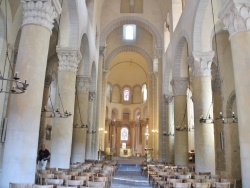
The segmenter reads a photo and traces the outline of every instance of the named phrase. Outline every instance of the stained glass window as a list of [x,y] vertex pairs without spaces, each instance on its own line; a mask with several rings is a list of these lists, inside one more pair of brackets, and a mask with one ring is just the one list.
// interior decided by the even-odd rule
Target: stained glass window
[[128,140],[128,128],[122,128],[121,131],[121,140]]

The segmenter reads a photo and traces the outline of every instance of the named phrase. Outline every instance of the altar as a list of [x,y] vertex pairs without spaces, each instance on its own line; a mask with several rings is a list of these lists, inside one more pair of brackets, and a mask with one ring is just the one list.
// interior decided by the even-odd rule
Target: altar
[[132,154],[131,149],[127,148],[120,148],[120,157],[128,157],[132,156]]

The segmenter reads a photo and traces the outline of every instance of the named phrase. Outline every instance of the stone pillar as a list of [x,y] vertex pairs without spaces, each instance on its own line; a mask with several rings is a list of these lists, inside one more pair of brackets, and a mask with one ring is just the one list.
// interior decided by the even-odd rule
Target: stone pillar
[[173,88],[174,96],[174,116],[175,136],[175,157],[174,155],[175,161],[175,165],[188,166],[188,142],[187,121],[187,98],[186,93],[187,95],[188,81],[189,83],[188,78],[174,78],[171,82]]
[[[57,48],[58,58],[59,58],[58,77],[58,92],[59,92],[62,104],[58,106],[61,113],[67,111],[72,113],[74,111],[75,97],[75,88],[77,67],[79,62],[81,58],[81,54],[77,49],[63,48]],[[56,118],[53,128],[53,134],[51,150],[51,164],[50,162],[51,167],[64,168],[69,168],[71,155],[72,138],[73,130],[73,116],[70,116],[66,118]]]
[[24,16],[22,26],[22,31],[20,41],[16,67],[15,69],[20,77],[28,80],[29,86],[26,92],[20,95],[11,95],[10,97],[8,115],[8,126],[4,148],[3,164],[2,171],[2,177],[0,187],[9,187],[9,182],[30,183],[34,183],[35,177],[38,142],[39,128],[40,122],[42,101],[44,86],[45,74],[50,37],[53,26],[54,19],[60,14],[61,8],[58,0],[46,1],[25,0],[22,1]]
[[249,75],[250,71],[249,67],[250,57],[249,49],[250,39],[250,28],[249,24],[250,12],[250,6],[248,0],[241,0],[240,2],[237,0],[232,1],[228,1],[223,4],[222,10],[219,16],[223,21],[230,34],[230,38],[232,54],[234,70],[235,82],[236,89],[238,117],[238,125],[239,135],[240,151],[241,165],[242,183],[242,187],[249,187],[250,166],[249,155],[250,151],[249,142],[250,144],[250,139],[248,134],[250,130],[248,123],[250,120],[249,112],[250,108],[250,98],[247,97],[250,90],[250,78],[246,75]]
[[212,91],[211,84],[211,64],[214,56],[214,52],[193,52],[194,59],[190,58],[189,63],[192,69],[193,73],[193,91],[194,111],[195,133],[195,164],[196,172],[210,172],[215,175],[215,158],[214,137],[214,123],[200,123],[200,116],[202,115],[207,119],[209,115],[213,117]]
[[167,130],[166,134],[167,138],[166,144],[167,142],[166,149],[166,162],[171,163],[174,161],[174,136],[175,132],[174,125],[174,105],[173,101],[174,97],[171,95],[165,95],[165,99],[167,104],[167,115],[166,113],[167,121]]
[[103,112],[106,112],[106,94],[107,82],[109,71],[107,70],[103,70],[102,79],[102,89],[101,93],[102,97],[101,106],[101,113],[102,111],[101,115],[102,113],[101,120],[100,127],[104,127],[105,125],[106,117],[106,113]]
[[[105,119],[106,121],[106,113],[103,113],[106,111],[102,111],[102,102],[105,97],[103,97],[102,92],[102,87],[103,71],[104,57],[105,47],[100,47],[99,52],[99,56],[98,73],[97,91],[97,112],[98,110],[97,117],[97,123],[98,129],[104,129],[105,131],[105,124],[102,124],[102,119]],[[104,152],[105,148],[105,142],[103,137],[101,141],[99,137],[97,143],[101,143],[101,148]]]
[[91,78],[79,75],[76,78],[76,92],[75,107],[74,120],[74,124],[78,124],[77,125],[73,130],[72,151],[71,162],[83,162],[85,161],[86,151],[86,147],[87,137],[86,133],[87,133],[88,117],[88,96],[90,85],[90,79]]
[[94,138],[94,134],[98,134],[98,133],[93,124],[93,118],[94,102],[96,94],[95,93],[90,91],[89,93],[89,97],[88,101],[89,105],[88,110],[88,115],[89,125],[87,137],[87,143],[86,152],[88,157],[86,158],[89,159],[98,159],[96,158],[99,156],[95,155],[95,148],[93,147],[94,145],[95,140]]

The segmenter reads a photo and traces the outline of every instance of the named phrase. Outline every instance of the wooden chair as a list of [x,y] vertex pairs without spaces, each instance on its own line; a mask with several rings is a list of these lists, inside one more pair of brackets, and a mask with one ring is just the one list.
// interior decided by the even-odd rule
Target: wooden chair
[[9,183],[9,188],[32,188],[32,184],[24,183]]
[[221,179],[222,184],[223,183],[225,182],[229,182],[231,183],[229,184],[234,186],[231,188],[236,188],[236,179]]
[[84,185],[86,185],[87,181],[89,181],[89,176],[77,176],[76,175],[75,180],[82,180]]
[[108,188],[110,184],[108,178],[109,177],[94,177],[94,182],[102,182],[106,183],[104,184],[106,188]]
[[201,182],[204,182],[206,178],[207,175],[197,175],[193,176],[196,177],[193,179],[197,179]]
[[173,187],[176,188],[190,188],[191,187],[191,183],[173,183]]
[[210,188],[211,186],[211,184],[209,183],[195,183],[194,186],[196,188]]
[[191,175],[187,174],[181,174],[176,177],[179,179],[181,179],[186,181],[187,179],[191,179]]
[[212,187],[215,187],[215,182],[219,182],[215,179],[205,179],[204,182],[206,183],[210,183],[211,188]]
[[48,185],[63,185],[64,181],[63,179],[45,179],[45,184]]
[[195,183],[198,183],[200,181],[197,179],[187,179],[187,183],[191,183],[191,187],[192,185],[194,188]]
[[181,183],[183,181],[180,179],[167,179],[167,183],[168,184],[164,185],[164,188],[172,187],[173,185],[177,183]]
[[43,185],[44,180],[47,179],[54,179],[54,174],[41,174],[39,175],[40,183],[38,184]]
[[74,172],[70,171],[71,172],[66,172],[67,175],[71,175],[71,179],[74,180],[75,180],[75,176],[78,176],[79,173],[78,172]]
[[105,188],[105,182],[99,182],[87,181],[87,186],[90,187],[101,188]]
[[65,186],[58,186],[55,188],[77,188],[77,186],[69,186],[71,187]]
[[66,184],[65,182],[66,186],[80,186],[78,187],[83,186],[84,182],[83,180],[66,180]]
[[230,188],[230,182],[223,183],[221,182],[215,182],[215,188]]

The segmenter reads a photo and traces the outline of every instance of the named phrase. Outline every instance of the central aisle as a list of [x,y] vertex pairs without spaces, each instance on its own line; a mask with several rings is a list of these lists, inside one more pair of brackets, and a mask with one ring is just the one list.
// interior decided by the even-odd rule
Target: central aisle
[[141,175],[141,165],[135,164],[119,164],[117,165],[118,169],[116,174],[113,178],[112,184],[111,188],[137,188],[141,187],[145,188],[149,188],[151,187],[148,182],[146,177],[143,175]]

